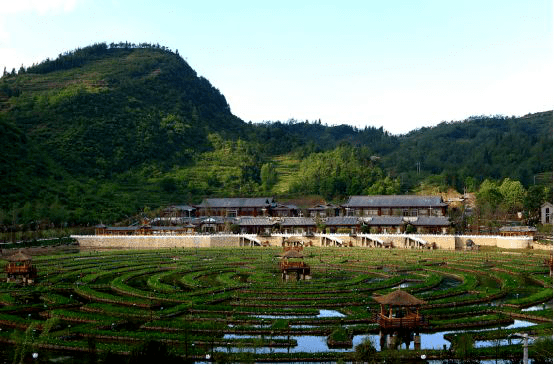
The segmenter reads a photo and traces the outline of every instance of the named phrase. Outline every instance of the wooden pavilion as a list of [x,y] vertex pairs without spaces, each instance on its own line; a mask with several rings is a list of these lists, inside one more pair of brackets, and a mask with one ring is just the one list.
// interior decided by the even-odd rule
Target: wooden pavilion
[[7,258],[9,262],[6,266],[7,282],[20,282],[25,285],[32,284],[37,275],[36,267],[32,265],[32,261],[31,257],[26,255],[19,251],[19,252]]
[[380,329],[382,346],[384,345],[386,334],[395,334],[395,336],[389,338],[389,347],[395,342],[393,338],[399,336],[406,342],[407,348],[415,331],[416,335],[414,339],[416,348],[420,347],[420,341],[419,332],[427,323],[419,313],[419,307],[427,303],[402,290],[397,290],[386,295],[380,296],[373,296],[373,299],[379,303],[381,308],[380,312],[376,316],[376,321],[379,325]]
[[[386,329],[393,328],[414,328],[423,326],[423,318],[419,313],[419,307],[426,302],[417,298],[410,294],[400,289],[386,295],[380,296],[374,296],[373,299],[379,303],[381,307],[381,310],[377,317],[377,322],[381,327]],[[388,305],[388,311],[384,309]]]
[[292,246],[296,247],[300,247],[304,246],[305,242],[305,238],[298,236],[291,236],[283,240],[282,245],[283,246],[284,246],[286,250]]
[[[300,280],[310,279],[310,266],[303,261],[302,247],[285,247],[285,252],[281,256],[281,260],[279,264],[283,279],[286,280],[293,278]],[[290,275],[294,274],[294,276]]]

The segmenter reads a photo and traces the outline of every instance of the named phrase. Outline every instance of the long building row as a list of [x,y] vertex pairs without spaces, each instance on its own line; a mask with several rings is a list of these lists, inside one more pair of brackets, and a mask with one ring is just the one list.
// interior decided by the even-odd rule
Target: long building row
[[205,199],[200,205],[175,205],[164,210],[164,215],[146,224],[128,227],[108,227],[101,225],[96,228],[96,234],[120,235],[153,234],[179,234],[231,232],[249,234],[269,234],[273,232],[296,234],[309,234],[314,232],[345,233],[373,232],[378,233],[400,233],[410,230],[422,233],[446,233],[451,224],[446,216],[447,205],[440,196],[394,195],[385,196],[351,196],[344,205],[320,204],[303,210],[294,205],[277,203],[272,197],[252,198],[215,198]]

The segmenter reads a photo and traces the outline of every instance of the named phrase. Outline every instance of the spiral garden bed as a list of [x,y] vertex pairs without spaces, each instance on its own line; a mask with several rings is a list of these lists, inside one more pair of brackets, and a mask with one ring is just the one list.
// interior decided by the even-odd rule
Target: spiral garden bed
[[[498,343],[494,351],[487,345],[473,349],[475,359],[501,356],[505,359],[520,357],[522,347],[501,341],[525,327],[525,331],[536,336],[552,336],[552,306],[541,305],[552,301],[552,281],[544,264],[545,253],[528,251],[521,255],[507,255],[497,249],[478,252],[391,250],[368,248],[327,248],[309,247],[304,250],[305,262],[311,266],[312,280],[282,282],[278,264],[279,248],[263,247],[217,249],[181,249],[126,251],[87,251],[32,257],[39,276],[32,287],[2,282],[0,286],[0,360],[7,362],[33,362],[32,354],[37,353],[41,362],[134,362],[155,341],[160,362],[165,355],[188,362],[203,361],[230,362],[357,361],[355,347],[368,337],[375,341],[379,329],[372,319],[379,309],[371,295],[385,294],[399,287],[427,302],[420,311],[430,321],[420,350],[380,351],[374,356],[381,361],[417,361],[424,352],[427,359],[454,359],[450,341],[458,333],[470,331],[475,340]],[[538,309],[531,311],[525,309],[534,306]]]

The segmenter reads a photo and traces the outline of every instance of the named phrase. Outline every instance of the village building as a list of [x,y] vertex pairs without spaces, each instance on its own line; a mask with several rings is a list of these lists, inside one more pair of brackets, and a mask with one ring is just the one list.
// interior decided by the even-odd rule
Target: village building
[[99,225],[95,227],[95,235],[101,235],[122,236],[129,235],[174,235],[191,234],[195,232],[195,226],[190,224],[179,226],[154,226],[147,224],[142,225],[119,227],[108,227],[104,225]]
[[250,216],[254,217],[261,216],[271,216],[272,209],[276,207],[276,203],[272,197],[264,197],[260,198],[214,198],[204,199],[200,205],[196,206],[197,210],[196,212],[197,216],[210,216],[231,217]]
[[318,217],[324,218],[327,217],[336,217],[341,215],[341,207],[336,205],[330,204],[321,204],[308,208],[308,216],[313,218]]
[[413,217],[391,216],[374,216],[362,219],[365,225],[369,226],[372,233],[399,234],[405,232],[408,225],[412,225],[417,233],[445,234],[450,226],[450,223],[447,217],[443,216],[423,216]]
[[529,236],[534,237],[537,231],[538,230],[534,227],[526,226],[504,226],[499,229],[499,234],[502,236]]
[[448,204],[444,203],[441,196],[396,195],[378,195],[376,196],[351,196],[346,204],[342,205],[344,211],[344,215],[361,217],[386,216],[415,217],[422,216],[445,216]]
[[552,224],[553,222],[552,216],[553,210],[553,204],[549,202],[547,202],[541,205],[541,224]]
[[444,234],[448,233],[448,229],[451,225],[448,217],[444,216],[419,216],[408,223],[411,224],[416,228],[416,232],[423,234],[427,233],[436,234]]
[[446,213],[446,205],[440,196],[409,196],[351,196],[347,203],[341,206],[330,204],[320,204],[308,209],[308,217],[304,217],[296,205],[277,204],[272,197],[252,198],[228,198],[206,199],[199,205],[173,205],[163,210],[162,217],[158,217],[147,223],[125,227],[108,227],[102,224],[95,227],[95,234],[100,235],[175,235],[192,234],[196,232],[207,233],[232,232],[245,234],[268,235],[272,233],[303,235],[310,235],[323,228],[322,233],[357,234],[362,232],[371,233],[398,234],[406,232],[426,234],[445,234],[450,226]]
[[287,234],[297,234],[302,235],[313,234],[317,229],[315,221],[311,218],[305,217],[286,217],[280,222],[281,232]]
[[238,223],[237,219],[231,217],[215,216],[210,216],[208,217],[203,217],[197,220],[196,223],[197,228],[199,232],[214,234],[214,233],[223,232],[230,233],[231,226]]
[[359,233],[362,221],[355,217],[351,217],[340,216],[336,217],[330,217],[325,220],[326,231],[327,229],[331,233],[347,233],[352,234]]
[[166,208],[162,211],[163,217],[174,218],[188,218],[195,217],[196,215],[196,208],[192,206],[188,205],[173,205]]
[[276,203],[276,205],[272,210],[272,216],[275,217],[295,217],[299,216],[299,209],[296,205],[290,204],[284,204]]
[[277,223],[276,221],[266,217],[241,217],[238,224],[240,228],[240,232],[244,234],[248,234],[267,235],[271,234],[273,230]]

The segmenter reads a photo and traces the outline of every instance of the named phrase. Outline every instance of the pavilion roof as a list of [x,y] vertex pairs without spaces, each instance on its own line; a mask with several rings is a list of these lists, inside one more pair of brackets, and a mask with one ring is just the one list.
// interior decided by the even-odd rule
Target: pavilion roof
[[289,250],[284,253],[283,253],[281,257],[284,258],[302,258],[304,257],[302,253],[296,250]]
[[295,236],[291,236],[285,239],[286,244],[287,243],[302,242],[305,240],[303,237]]
[[13,262],[30,261],[31,259],[31,257],[27,255],[26,255],[20,251],[19,252],[9,257],[8,256],[8,260]]
[[380,296],[374,296],[373,299],[379,303],[384,304],[400,306],[414,306],[424,304],[426,304],[426,302],[417,298],[410,294],[404,291],[399,289],[386,295]]

